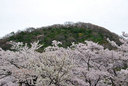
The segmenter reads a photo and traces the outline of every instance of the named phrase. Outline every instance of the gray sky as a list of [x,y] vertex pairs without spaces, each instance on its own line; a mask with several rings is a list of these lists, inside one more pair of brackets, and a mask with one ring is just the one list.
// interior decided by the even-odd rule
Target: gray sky
[[62,24],[67,21],[78,22],[80,21],[83,22],[95,24],[106,28],[113,32],[114,32],[120,35],[122,31],[128,32],[128,0],[0,0],[0,37],[1,37],[13,31],[15,32],[18,30],[24,30],[25,28],[32,27],[40,27],[55,24]]

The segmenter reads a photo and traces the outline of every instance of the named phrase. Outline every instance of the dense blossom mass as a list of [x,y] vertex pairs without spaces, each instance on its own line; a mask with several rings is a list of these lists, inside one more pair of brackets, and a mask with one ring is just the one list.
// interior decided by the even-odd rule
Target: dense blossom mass
[[39,45],[38,42],[31,43],[31,47],[27,47],[29,46],[20,42],[17,43],[13,42],[9,42],[13,45],[12,47],[13,51],[8,50],[6,51],[0,48],[0,86],[128,86],[128,36],[127,34],[123,32],[123,36],[120,40],[122,43],[122,45],[117,45],[114,41],[107,39],[110,44],[115,47],[115,50],[112,50],[106,49],[102,46],[97,43],[91,42],[93,41],[85,41],[85,43],[77,43],[79,44],[72,43],[72,45],[71,46],[67,48],[59,47],[62,43],[54,40],[52,44],[52,46],[50,46],[44,49],[45,50],[41,53],[36,51],[43,45]]

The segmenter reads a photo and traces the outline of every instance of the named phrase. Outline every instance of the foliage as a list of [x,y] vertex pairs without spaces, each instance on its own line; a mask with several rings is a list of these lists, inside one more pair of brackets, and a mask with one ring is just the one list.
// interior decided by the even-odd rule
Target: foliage
[[[0,40],[0,47],[1,47],[5,50],[6,50],[10,49],[10,45],[7,44],[7,42],[12,41],[19,42],[28,43],[29,47],[31,43],[38,40],[40,41],[40,44],[43,44],[43,47],[37,51],[43,51],[44,49],[45,48],[52,45],[52,41],[55,40],[59,41],[63,43],[62,47],[64,47],[65,48],[70,46],[72,42],[79,43],[79,42],[84,43],[85,40],[93,41],[94,42],[98,42],[98,43],[103,45],[106,49],[107,48],[111,49],[113,47],[107,42],[106,38],[109,38],[114,41],[119,45],[121,44],[118,39],[119,39],[119,36],[113,33],[112,33],[106,29],[102,27],[97,26],[92,24],[79,22],[77,23],[69,23],[69,22],[62,25],[59,25],[59,24],[46,27],[36,28],[38,29],[33,28],[29,28],[23,31],[19,31],[15,33],[11,33],[6,37]],[[6,41],[3,41],[4,40]]]

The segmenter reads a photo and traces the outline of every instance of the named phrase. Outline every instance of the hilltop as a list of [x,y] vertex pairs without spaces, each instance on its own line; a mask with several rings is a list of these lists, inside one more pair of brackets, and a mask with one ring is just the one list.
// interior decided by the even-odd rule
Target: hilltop
[[85,23],[81,22],[75,23],[68,22],[64,24],[56,24],[49,26],[45,27],[37,28],[30,27],[23,31],[19,31],[15,33],[13,32],[7,35],[1,39],[0,40],[0,47],[6,50],[10,49],[11,45],[10,46],[9,41],[21,42],[30,44],[32,42],[39,40],[39,43],[44,45],[43,46],[39,51],[42,51],[45,47],[50,46],[53,40],[56,40],[61,42],[64,44],[61,46],[65,47],[70,46],[72,42],[78,43],[81,42],[83,43],[85,40],[89,40],[95,42],[96,42],[102,45],[106,48],[113,49],[113,47],[108,43],[106,39],[109,38],[109,39],[114,41],[119,45],[121,44],[119,40],[120,37],[116,34],[111,32],[103,27],[89,23]]

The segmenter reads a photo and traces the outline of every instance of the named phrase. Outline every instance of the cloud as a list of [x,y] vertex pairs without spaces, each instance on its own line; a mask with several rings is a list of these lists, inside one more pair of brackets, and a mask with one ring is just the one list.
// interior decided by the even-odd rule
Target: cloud
[[78,22],[78,21],[94,23],[95,24],[105,27],[111,31],[120,34],[121,31],[126,31],[128,24],[127,26],[128,20],[128,11],[127,13],[128,5],[128,0],[1,0],[0,3],[0,27],[1,33],[0,31],[0,36],[3,36],[8,33],[14,31],[18,31],[16,30],[21,29],[29,27],[40,27],[57,23],[64,23],[65,21],[69,21]]

